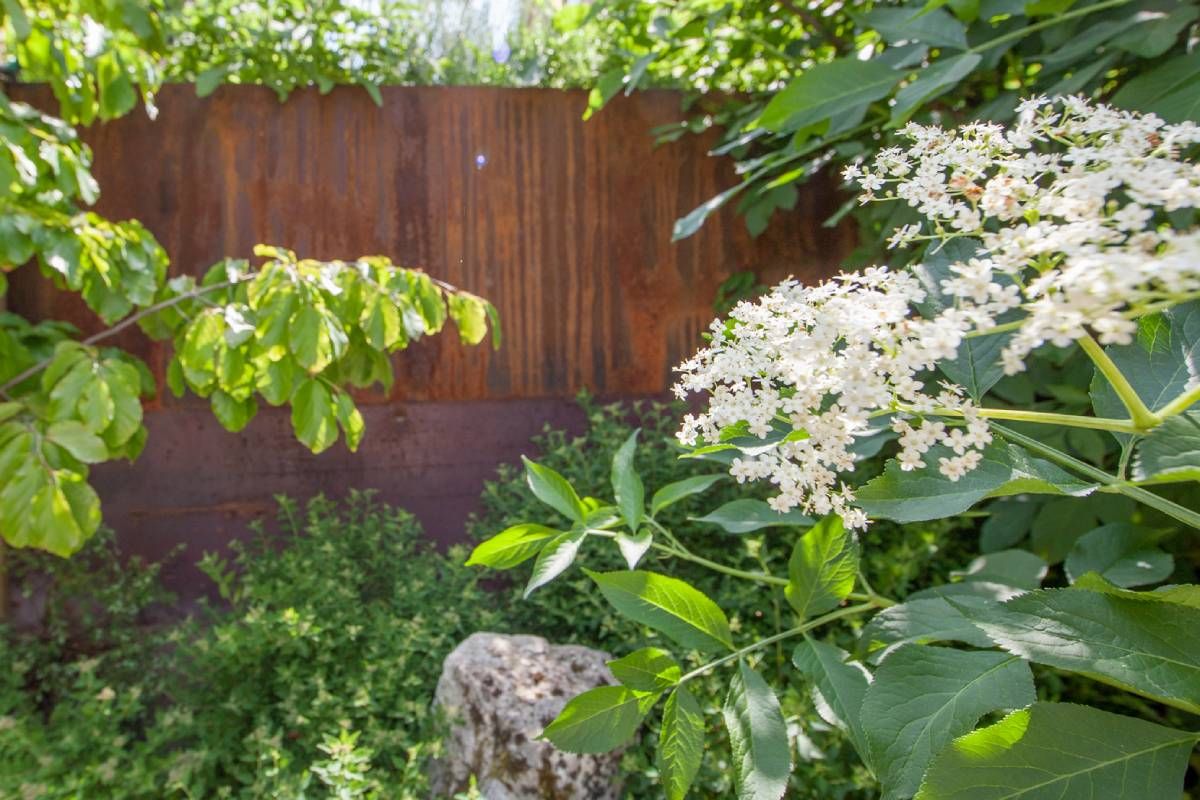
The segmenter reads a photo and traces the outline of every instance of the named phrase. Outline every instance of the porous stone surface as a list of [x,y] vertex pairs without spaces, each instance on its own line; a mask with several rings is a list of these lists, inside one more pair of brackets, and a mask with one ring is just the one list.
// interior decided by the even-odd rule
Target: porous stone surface
[[442,757],[432,767],[433,797],[444,798],[466,789],[471,775],[475,775],[480,793],[488,800],[615,800],[620,796],[619,751],[601,755],[580,755],[561,752],[548,742],[537,739],[570,698],[586,690],[615,682],[606,664],[609,654],[581,646],[553,645],[541,637],[477,632],[468,637],[445,659],[434,701],[448,717],[451,725]]

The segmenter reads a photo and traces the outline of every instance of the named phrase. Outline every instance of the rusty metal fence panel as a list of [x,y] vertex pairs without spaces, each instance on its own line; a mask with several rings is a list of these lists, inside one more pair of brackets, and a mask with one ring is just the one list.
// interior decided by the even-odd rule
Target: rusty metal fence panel
[[[712,139],[689,137],[655,148],[649,130],[679,118],[678,95],[650,92],[621,99],[589,122],[580,121],[584,92],[474,88],[385,88],[380,108],[362,90],[299,91],[281,105],[267,89],[228,86],[201,100],[189,86],[163,89],[155,122],[139,112],[87,131],[102,192],[98,210],[109,217],[141,219],[171,255],[173,273],[197,274],[224,256],[247,256],[256,242],[278,244],[322,260],[381,253],[493,300],[500,313],[506,339],[500,352],[459,346],[452,332],[398,354],[396,383],[391,395],[363,394],[369,434],[359,455],[338,447],[315,458],[290,439],[286,410],[267,409],[240,436],[221,431],[198,400],[163,397],[150,405],[150,443],[136,466],[110,465],[95,470],[108,521],[135,551],[154,556],[183,541],[196,554],[244,531],[246,519],[265,512],[277,491],[299,496],[368,486],[415,511],[438,540],[455,540],[482,484],[498,462],[515,458],[546,419],[578,423],[569,400],[582,387],[604,396],[657,395],[670,387],[672,365],[696,348],[719,283],[736,270],[754,269],[768,281],[790,274],[810,280],[829,274],[851,244],[851,231],[821,227],[838,202],[822,181],[803,187],[797,206],[755,240],[728,210],[717,215],[695,237],[672,244],[673,221],[735,181],[727,160],[706,155]],[[69,318],[87,332],[97,324],[76,299],[58,293],[25,270],[14,276],[9,307],[27,316]],[[166,351],[132,336],[121,341],[148,359],[160,377]],[[24,87],[16,93],[49,107],[48,92]]]

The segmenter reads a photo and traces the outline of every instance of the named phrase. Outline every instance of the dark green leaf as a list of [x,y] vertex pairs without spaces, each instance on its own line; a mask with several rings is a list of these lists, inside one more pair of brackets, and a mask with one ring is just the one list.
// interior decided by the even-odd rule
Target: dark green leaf
[[1133,466],[1133,478],[1139,482],[1158,483],[1189,481],[1200,481],[1200,411],[1190,411],[1183,414],[1169,418],[1155,428],[1137,444]]
[[931,597],[912,600],[886,609],[874,616],[862,632],[860,641],[875,662],[885,657],[900,645],[907,643],[923,643],[943,641],[957,641],[983,648],[993,647],[995,643],[965,614],[963,609],[982,611],[999,606],[997,602],[983,597],[971,596],[953,597],[953,604],[945,597]]
[[853,57],[844,57],[832,61],[816,65],[804,71],[771,99],[759,119],[759,124],[772,131],[790,131],[831,117],[846,110],[886,97],[904,74],[874,60],[863,61]]
[[994,652],[957,650],[948,648],[906,644],[891,653],[879,666],[862,702],[861,716],[870,750],[870,763],[885,789],[884,800],[912,797],[920,785],[921,778],[933,757],[954,738],[969,732],[984,715],[994,711],[1022,708],[1036,701],[1032,672],[1027,664],[1015,656]]
[[1070,495],[1085,495],[1094,489],[1094,484],[1088,484],[1047,461],[1033,457],[1019,446],[993,442],[984,452],[984,458],[978,467],[954,482],[939,472],[937,459],[951,454],[942,447],[933,448],[925,456],[927,467],[905,473],[894,459],[888,463],[883,474],[866,483],[858,493],[858,504],[872,516],[907,522],[945,518],[961,513],[986,497],[1031,493]]
[[856,662],[848,662],[846,652],[824,642],[807,638],[793,652],[793,664],[813,685],[813,698],[815,709],[824,721],[847,732],[865,763],[870,758],[861,721],[860,711],[871,677],[865,667]]
[[1065,563],[1066,574],[1073,583],[1086,573],[1093,572],[1121,588],[1160,582],[1168,578],[1173,571],[1174,563],[1172,556],[1155,546],[1159,537],[1152,532],[1127,523],[1112,523],[1094,529],[1077,540]]
[[1036,555],[1025,550],[1011,549],[983,555],[976,558],[962,571],[957,571],[951,574],[964,581],[983,581],[1021,589],[1033,590],[1039,587],[1047,572],[1047,564]]
[[1120,596],[1074,588],[1035,591],[997,605],[967,608],[955,598],[950,601],[986,635],[1004,649],[1032,661],[1075,672],[1195,713],[1200,712],[1200,610],[1174,603],[1137,601]]

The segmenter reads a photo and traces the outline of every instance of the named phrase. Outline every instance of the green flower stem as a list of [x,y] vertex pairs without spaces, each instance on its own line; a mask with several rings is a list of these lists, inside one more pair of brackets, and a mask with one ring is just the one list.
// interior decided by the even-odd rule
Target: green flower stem
[[646,515],[644,518],[653,527],[665,536],[671,543],[674,547],[683,553],[691,555],[691,551],[668,529],[656,520]]
[[[200,287],[149,306],[127,317],[111,327],[82,340],[84,345],[93,345],[117,334],[146,317],[189,300],[195,299],[235,285],[233,280]],[[31,366],[0,386],[0,395],[8,396],[8,391],[33,376],[47,368],[53,360],[53,356]]]
[[748,654],[790,638],[802,635],[811,630],[831,622],[879,608],[880,606],[871,602],[867,602],[842,608],[811,620],[801,625],[755,642],[701,666],[682,676],[678,683],[681,685],[690,680],[730,662],[741,658]]
[[1099,344],[1089,334],[1075,340],[1109,382],[1125,407],[1129,410],[1136,432],[1142,432],[1161,424],[1161,418],[1148,408],[1124,375]]
[[1193,405],[1200,401],[1200,385],[1175,398],[1174,400],[1165,405],[1156,412],[1159,417],[1163,419],[1181,414]]
[[848,596],[850,600],[873,602],[885,607],[896,605],[896,601],[883,597],[876,592],[861,569],[858,572],[858,580],[864,590],[865,594],[853,592]]
[[1200,514],[1137,486],[1131,485],[1109,474],[1037,440],[1000,425],[992,425],[994,430],[1008,440],[1022,445],[1031,451],[1104,485],[1119,493],[1155,509],[1187,525],[1200,530]]
[[[980,418],[1017,421],[1103,430],[1122,433],[1135,434],[1143,432],[1140,428],[1136,427],[1132,420],[1092,417],[1077,415],[1010,409],[979,408],[974,410]],[[937,408],[932,413],[940,416],[963,417],[963,412],[955,409]]]
[[681,559],[701,565],[720,573],[753,581],[781,586],[788,586],[788,580],[764,573],[752,572],[741,570],[712,561],[688,552],[681,551],[668,545],[653,543],[652,547]]

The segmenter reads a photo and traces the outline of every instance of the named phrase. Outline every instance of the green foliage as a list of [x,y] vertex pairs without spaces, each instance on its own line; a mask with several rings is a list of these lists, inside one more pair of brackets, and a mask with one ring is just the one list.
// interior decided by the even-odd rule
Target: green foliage
[[[648,604],[638,592],[665,579],[642,572],[616,572],[621,590],[607,592],[649,626],[644,628],[614,614],[585,574],[567,569],[524,601],[505,607],[508,624],[560,640],[585,642],[623,656],[610,663],[616,677],[632,692],[669,692],[656,713],[626,755],[626,785],[632,796],[652,796],[663,790],[670,796],[729,797],[740,791],[723,765],[728,733],[713,720],[728,697],[728,682],[715,672],[699,674],[676,686],[696,654],[689,646],[712,647],[716,653],[729,651],[706,633],[680,647],[665,629],[691,633],[699,630],[685,620],[713,613],[705,601],[684,590],[674,595],[681,603]],[[703,511],[746,492],[710,473],[714,466],[701,459],[682,459],[668,437],[675,425],[668,408],[652,404],[597,406],[583,400],[590,426],[581,437],[550,430],[538,438],[538,464],[564,478],[586,508],[598,497],[614,496],[613,479],[635,469],[643,485],[644,516],[667,528],[693,554],[750,572],[786,569],[798,542],[789,528],[769,525],[735,537],[699,520]],[[791,777],[789,792],[800,798],[866,798],[874,796],[873,782],[863,768],[854,766],[853,748],[827,702],[812,704],[799,693],[803,685],[780,648],[754,666],[776,691],[785,717],[822,741],[819,747],[811,742]],[[553,539],[553,529],[521,521],[548,518],[554,512],[533,494],[524,471],[502,466],[500,481],[488,485],[484,494],[485,516],[472,521],[470,528],[485,536],[506,525],[505,532],[477,546],[471,562],[516,567]],[[882,522],[863,538],[864,560],[879,577],[879,588],[902,594],[963,559],[965,551],[947,524],[894,526]],[[690,582],[697,592],[718,600],[733,639],[770,636],[790,617],[783,581],[771,591],[682,560],[670,565],[671,575]],[[617,529],[593,529],[576,555],[603,570],[625,570],[625,557]],[[865,671],[845,664],[849,677],[836,679],[836,686],[859,681],[858,705],[866,685]],[[668,554],[654,546],[641,558],[660,570]],[[642,521],[643,536],[657,543],[665,542],[652,523]],[[639,446],[631,460],[625,450],[637,426]],[[618,526],[623,515],[613,509],[605,521]],[[663,610],[663,606],[679,610],[683,618]]]
[[[254,270],[245,261],[220,261],[198,282],[185,275],[167,280],[167,258],[155,239],[137,222],[112,223],[77,207],[94,203],[100,190],[90,173],[90,154],[67,123],[0,96],[0,276],[34,259],[58,287],[78,293],[97,316],[111,327],[80,342],[69,328],[25,325],[6,314],[0,330],[0,479],[0,537],[16,547],[41,547],[64,557],[78,550],[101,524],[100,501],[88,483],[89,465],[119,458],[136,459],[146,441],[140,401],[158,390],[147,366],[127,353],[97,344],[135,323],[152,338],[174,340],[166,381],[177,395],[188,389],[210,400],[214,416],[227,430],[241,431],[257,413],[259,396],[272,405],[290,404],[295,436],[315,453],[330,447],[341,433],[352,451],[364,435],[364,422],[346,388],[392,383],[390,354],[453,320],[464,343],[478,344],[492,327],[494,346],[500,345],[495,309],[484,300],[376,256],[348,263],[301,260],[283,248],[257,247],[266,263]],[[159,79],[171,15],[200,10],[121,0],[10,0],[2,5],[5,43],[31,77],[50,81],[65,119],[84,123],[118,116],[131,110],[139,85],[148,104]],[[300,4],[276,4],[279,13],[302,12]],[[340,44],[311,34],[333,53]],[[330,21],[339,17],[339,4],[329,4]]]
[[1032,674],[1028,664],[1017,657],[993,652],[969,652],[947,648],[903,645],[882,663],[864,697],[860,713],[868,725],[869,762],[885,788],[885,797],[910,797],[915,793],[931,759],[954,738],[969,732],[984,715],[997,710],[1025,708],[1036,699]]
[[[777,5],[765,0],[690,0],[667,7],[645,0],[608,0],[593,3],[588,14],[564,13],[564,17],[589,28],[606,47],[605,60],[597,74],[589,114],[603,106],[617,91],[680,84],[691,91],[684,105],[686,120],[659,130],[661,140],[720,127],[723,139],[713,152],[735,158],[740,181],[676,222],[675,238],[691,236],[711,213],[740,195],[739,209],[752,233],[760,233],[776,210],[794,205],[794,185],[888,143],[895,130],[909,120],[950,124],[977,119],[1006,120],[1016,97],[1079,93],[1113,99],[1121,106],[1154,112],[1173,121],[1200,119],[1200,94],[1193,79],[1200,63],[1188,50],[1188,31],[1200,15],[1195,0],[1080,0],[1046,4],[992,0],[944,3],[859,1]],[[829,223],[853,212],[862,233],[860,261],[872,257],[887,232],[903,223],[890,207],[856,207],[851,199]]]
[[[546,463],[526,462],[531,500],[567,515],[578,507],[571,559],[596,552],[624,519],[647,520],[648,558],[668,557],[755,585],[760,609],[765,595],[773,598],[775,621],[764,629],[731,623],[719,590],[708,594],[680,579],[651,571],[585,572],[620,615],[664,635],[675,649],[644,648],[612,662],[620,684],[577,697],[547,729],[546,736],[566,750],[593,752],[625,742],[667,691],[654,757],[668,797],[714,792],[704,775],[705,704],[680,710],[695,691],[713,691],[719,668],[736,661],[723,704],[734,782],[716,791],[744,798],[776,800],[813,767],[803,762],[794,775],[787,714],[805,683],[818,719],[806,718],[805,730],[838,730],[879,782],[886,798],[961,796],[990,797],[986,785],[1033,798],[1046,791],[1083,791],[1076,775],[1127,766],[1145,786],[1177,786],[1181,759],[1197,737],[1157,723],[1181,724],[1177,710],[1196,713],[1198,676],[1194,586],[1154,592],[1129,592],[1082,568],[1100,569],[1123,582],[1137,583],[1139,568],[1151,583],[1168,577],[1171,556],[1154,548],[1161,535],[1148,530],[1134,538],[1131,523],[1100,525],[1083,513],[1083,535],[1071,535],[1070,564],[1051,576],[1048,562],[1025,549],[995,549],[948,573],[952,582],[923,588],[899,605],[879,595],[867,579],[859,544],[837,518],[828,518],[802,532],[772,526],[752,545],[758,568],[729,565],[727,555],[702,556],[690,548],[704,539],[670,530],[650,509],[614,511],[587,493],[593,488],[623,490],[643,459],[629,452],[634,437],[612,426],[610,475],[596,474],[595,459],[584,460],[581,485]],[[1044,780],[1026,785],[1021,772],[1003,778],[999,767],[980,775],[951,766],[961,753],[978,752],[1020,765],[1025,714],[1038,718],[1028,734],[1053,740],[1072,706],[1037,703],[1032,664],[1048,666],[1126,690],[1166,707],[1161,713],[1136,703],[1117,705],[1157,720],[1154,725],[1126,715],[1105,729],[1134,731],[1131,745],[1111,755],[1103,738],[1073,748],[1068,758],[1039,768]],[[1028,492],[1059,491],[1077,480],[1058,466],[1032,458],[1018,445],[991,448],[1002,468],[987,493],[1025,497]],[[819,625],[872,613],[851,654],[807,635]],[[479,545],[474,561],[508,561],[502,550],[531,528],[509,528],[496,540]],[[795,678],[770,659],[770,646],[798,634],[807,637],[794,653]],[[769,555],[780,539],[791,544],[786,580],[774,576]],[[1093,503],[1097,515],[1133,516],[1131,506],[1087,499],[1054,502]],[[992,714],[1024,708],[994,728],[973,729]],[[799,624],[788,629],[780,614],[779,594],[791,603]],[[558,540],[539,538],[520,545],[522,559]],[[987,739],[995,730],[1013,750],[1012,761]],[[1075,588],[1040,589],[1047,578],[1076,581]],[[1109,706],[1102,693],[1085,686],[1074,691]],[[715,655],[692,670],[680,664],[706,652]],[[1008,514],[1031,528],[1041,513]],[[627,642],[647,641],[636,629],[625,634]],[[771,682],[749,662],[759,658]],[[1170,757],[1155,762],[1148,755],[1159,750]],[[691,515],[685,524],[704,525],[704,518]],[[561,449],[548,454],[555,460],[568,460]],[[594,424],[612,423],[593,411]],[[675,469],[697,468],[684,458]],[[639,486],[656,485],[639,475]],[[894,491],[907,501],[903,484]]]
[[723,712],[732,747],[733,763],[739,800],[779,800],[786,791],[792,766],[790,749],[785,720],[778,700],[770,687],[761,676],[743,662],[739,662],[737,671],[731,681]]
[[409,514],[380,505],[364,493],[339,504],[317,498],[303,510],[283,500],[276,534],[262,529],[227,562],[211,556],[203,563],[225,601],[197,621],[153,624],[155,606],[167,600],[156,587],[156,569],[118,563],[109,537],[96,537],[77,558],[62,561],[31,551],[17,551],[13,579],[20,586],[34,588],[50,575],[47,611],[37,632],[4,631],[0,660],[0,796],[128,798],[222,797],[415,798],[426,796],[425,758],[435,753],[441,728],[429,704],[444,656],[472,631],[505,627],[470,570],[459,567],[465,554],[459,549],[438,555]]
[[1009,787],[1007,796],[1029,800],[1046,797],[1070,798],[1095,796],[1096,786],[1119,787],[1122,798],[1176,797],[1188,756],[1196,742],[1196,735],[1086,707],[1067,704],[1036,703],[1029,709],[1017,711],[994,725],[963,736],[936,758],[917,796],[918,800],[971,800],[995,797],[996,783]]
[[[211,0],[141,3],[130,0],[8,0],[1,15],[7,47],[25,81],[50,81],[68,119],[88,124],[95,118],[110,119],[130,111],[140,95],[153,112],[153,93],[161,82],[193,83],[199,96],[207,96],[223,83],[269,86],[282,101],[298,88],[315,87],[324,94],[337,85],[360,86],[379,104],[379,86],[394,84],[438,85],[455,84],[574,87],[588,84],[601,61],[592,30],[563,28],[538,3],[522,4],[520,19],[501,47],[492,48],[493,32],[487,19],[476,19],[478,12],[445,2],[414,4],[389,0],[368,5],[344,0],[290,0],[286,2]],[[67,79],[73,73],[87,76],[78,84]]]
[[[145,309],[129,319],[154,338],[173,338],[174,356],[167,367],[172,390],[181,395],[185,388],[209,399],[215,416],[228,430],[239,431],[257,414],[259,396],[272,405],[290,404],[296,437],[316,453],[333,445],[341,431],[350,450],[356,449],[364,433],[363,420],[345,386],[391,385],[390,355],[423,335],[439,332],[448,316],[459,325],[461,338],[475,345],[487,331],[462,320],[490,309],[486,300],[443,286],[420,271],[399,268],[380,256],[349,263],[304,261],[280,248],[258,248],[268,261],[255,270],[245,262],[225,261],[215,265],[199,283],[186,276],[171,279],[144,301]],[[42,547],[63,556],[74,552],[94,532],[100,521],[99,500],[87,484],[87,465],[116,458],[136,458],[145,440],[140,399],[156,389],[145,365],[122,352],[73,339],[59,340],[50,356],[39,361],[10,336],[9,349],[32,365],[0,386],[14,401],[0,427],[0,462],[9,481],[0,496],[0,528],[11,545]]]

